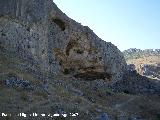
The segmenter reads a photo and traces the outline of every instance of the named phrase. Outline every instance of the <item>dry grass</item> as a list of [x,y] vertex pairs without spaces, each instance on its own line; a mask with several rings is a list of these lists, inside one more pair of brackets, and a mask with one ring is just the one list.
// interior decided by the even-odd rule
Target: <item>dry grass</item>
[[149,64],[150,65],[160,63],[160,56],[150,56],[146,57],[134,59],[131,59],[126,62],[129,64],[136,64],[134,65],[139,66],[141,64]]

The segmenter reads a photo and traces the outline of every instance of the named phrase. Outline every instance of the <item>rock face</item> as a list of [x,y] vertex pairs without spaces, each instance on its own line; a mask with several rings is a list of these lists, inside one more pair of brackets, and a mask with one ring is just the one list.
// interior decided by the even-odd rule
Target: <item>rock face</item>
[[87,27],[80,24],[69,18],[57,8],[57,6],[50,0],[0,0],[0,53],[4,55],[9,57],[21,59],[24,63],[16,63],[15,67],[28,71],[36,75],[41,79],[59,74],[69,74],[74,76],[74,77],[92,80],[95,79],[119,80],[121,79],[126,66],[126,62],[125,61],[122,53],[114,45],[109,42],[106,42],[102,40],[97,36]]

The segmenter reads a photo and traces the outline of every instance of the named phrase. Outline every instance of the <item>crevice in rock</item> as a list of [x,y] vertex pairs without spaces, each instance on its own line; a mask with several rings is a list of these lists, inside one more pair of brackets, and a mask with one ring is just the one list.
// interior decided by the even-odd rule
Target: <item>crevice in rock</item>
[[43,54],[45,54],[45,50],[43,48],[42,53]]
[[6,34],[5,33],[1,33],[2,36],[6,36]]
[[70,41],[67,46],[66,49],[66,55],[69,56],[69,53],[72,48],[77,45],[77,42],[73,41]]
[[27,45],[27,48],[30,49],[32,47],[29,45]]
[[26,29],[29,33],[30,31],[30,27],[27,27]]
[[83,50],[79,49],[75,52],[78,54],[83,54],[85,52]]

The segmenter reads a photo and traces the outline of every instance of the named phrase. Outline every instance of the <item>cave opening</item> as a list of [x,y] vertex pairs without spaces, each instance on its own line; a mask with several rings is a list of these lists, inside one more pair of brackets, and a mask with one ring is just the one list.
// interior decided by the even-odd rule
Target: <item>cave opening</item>
[[53,22],[57,24],[62,31],[66,30],[65,29],[65,24],[61,19],[55,18],[57,19],[53,19]]

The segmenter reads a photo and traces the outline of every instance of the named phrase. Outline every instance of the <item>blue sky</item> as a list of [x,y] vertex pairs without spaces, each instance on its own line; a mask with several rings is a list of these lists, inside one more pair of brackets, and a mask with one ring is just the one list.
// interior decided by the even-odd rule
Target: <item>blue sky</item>
[[102,39],[106,41],[111,42],[114,44],[122,51],[129,48],[150,49],[156,49],[160,48],[160,0],[53,0],[62,11],[71,18],[75,20],[83,25],[88,26]]

